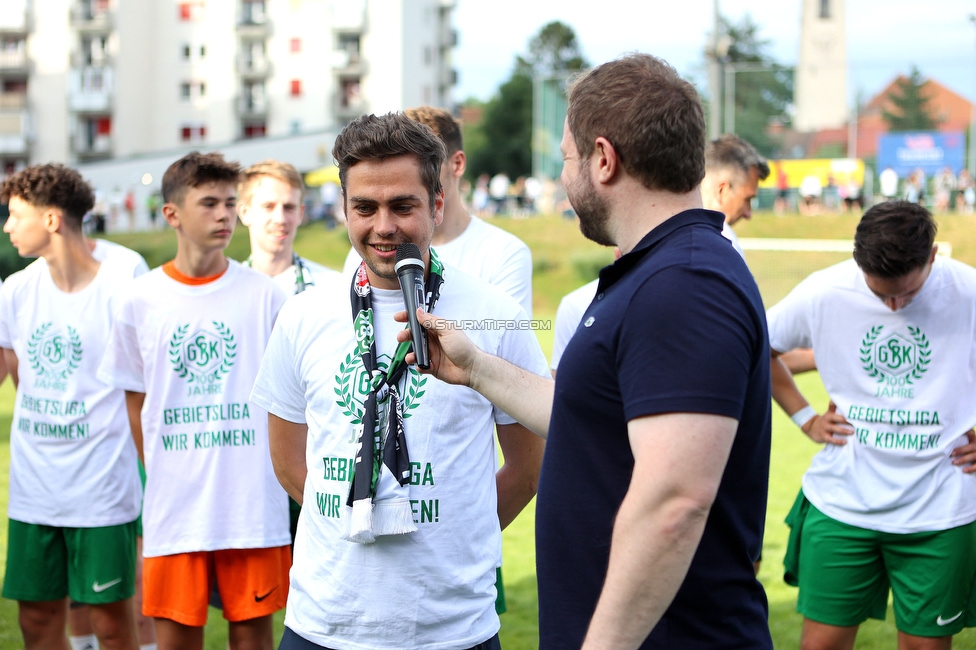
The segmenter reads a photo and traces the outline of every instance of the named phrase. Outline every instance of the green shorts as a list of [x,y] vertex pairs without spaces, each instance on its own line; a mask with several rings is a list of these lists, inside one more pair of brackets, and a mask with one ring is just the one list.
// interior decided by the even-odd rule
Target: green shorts
[[68,528],[31,524],[10,520],[8,526],[8,543],[5,578],[2,593],[4,598],[21,601],[54,601],[69,596],[75,602],[94,605],[113,603],[132,597],[135,589],[136,522],[114,526],[91,528]]
[[884,533],[845,524],[828,517],[808,502],[801,491],[786,521],[792,528],[785,559],[787,582],[799,586],[797,611],[810,620],[834,626],[857,626],[869,618],[885,620],[889,588],[892,594],[896,628],[907,634],[925,637],[951,636],[972,625],[976,614],[976,598],[972,598],[976,579],[976,522],[942,531],[901,534]]

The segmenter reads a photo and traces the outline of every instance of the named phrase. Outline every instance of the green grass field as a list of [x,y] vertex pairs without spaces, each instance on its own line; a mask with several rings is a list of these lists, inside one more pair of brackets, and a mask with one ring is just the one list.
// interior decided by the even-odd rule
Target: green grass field
[[[798,648],[801,618],[795,613],[796,591],[782,581],[782,562],[788,530],[782,522],[796,495],[801,476],[818,447],[806,438],[778,408],[774,408],[772,460],[763,565],[759,575],[770,601],[770,624],[776,648]],[[610,251],[585,240],[572,220],[549,216],[518,220],[500,219],[492,222],[520,236],[532,248],[534,260],[534,310],[537,319],[552,319],[561,296],[594,277],[598,268],[612,260]],[[504,572],[508,612],[502,616],[502,646],[507,650],[527,650],[537,648],[537,601],[534,562],[533,503],[504,533]],[[778,217],[763,213],[737,228],[741,237],[833,239],[851,241],[857,221],[856,216]],[[749,262],[769,307],[806,273],[837,260],[837,255],[748,253]],[[349,244],[343,229],[328,231],[316,224],[301,229],[295,246],[300,254],[335,268],[340,268]],[[9,436],[14,393],[9,380],[0,389],[0,556],[6,556],[6,506],[9,458]],[[954,257],[976,266],[976,217],[941,217],[938,239],[952,243]],[[171,231],[114,237],[117,242],[138,249],[153,267],[173,257],[176,242]],[[856,648],[876,650],[894,648],[896,635],[890,612],[885,623],[872,621],[862,626]],[[0,599],[0,649],[23,647],[16,621],[16,604]],[[221,650],[226,647],[226,627],[218,612],[212,609],[206,643],[207,650]],[[800,386],[816,408],[824,410],[827,398],[815,373],[799,377]],[[230,256],[243,260],[248,250],[246,232],[240,227],[228,252]],[[955,648],[976,648],[976,630],[968,630],[955,638]],[[540,343],[547,355],[551,352],[552,330],[538,332]],[[280,635],[282,614],[277,615],[277,630]]]

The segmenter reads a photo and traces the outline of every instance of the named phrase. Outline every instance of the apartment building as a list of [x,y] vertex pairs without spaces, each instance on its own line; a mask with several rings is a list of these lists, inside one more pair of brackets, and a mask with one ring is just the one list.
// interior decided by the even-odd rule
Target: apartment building
[[58,161],[74,165],[191,147],[212,148],[243,140],[334,129],[365,112],[384,112],[421,104],[450,107],[456,76],[450,59],[458,38],[451,22],[454,0],[1,0],[0,5],[0,176],[36,162]]

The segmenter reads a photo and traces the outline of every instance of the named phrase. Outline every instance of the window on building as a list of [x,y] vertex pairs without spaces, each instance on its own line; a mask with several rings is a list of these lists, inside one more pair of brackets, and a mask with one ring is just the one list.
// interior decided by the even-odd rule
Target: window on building
[[357,108],[360,104],[360,78],[348,78],[341,80],[340,84],[341,90],[341,106],[344,108]]
[[819,6],[819,10],[820,18],[824,19],[828,19],[831,17],[830,4],[830,0],[820,0]]
[[290,130],[291,134],[296,135],[300,134],[302,129],[302,125],[301,120],[295,120],[290,121]]
[[205,45],[200,45],[199,52],[200,54],[200,58],[204,58],[206,53],[206,49]]
[[302,87],[300,79],[293,79],[290,83],[290,94],[293,96],[301,96],[302,92]]
[[262,24],[266,21],[265,0],[244,0],[242,8],[242,22],[246,24]]
[[185,60],[189,60],[191,57],[191,48],[189,44],[184,44],[182,47],[182,58]]
[[242,136],[244,139],[248,139],[260,137],[264,137],[266,133],[266,127],[265,123],[261,122],[259,123],[248,123],[243,125]]
[[201,98],[206,95],[206,85],[204,82],[191,81],[187,82],[182,82],[180,85],[180,98],[184,101],[189,101]]
[[184,142],[195,143],[204,142],[206,135],[206,128],[204,124],[200,123],[186,123],[181,126],[180,132],[181,134],[181,140]]
[[337,49],[346,52],[349,58],[349,63],[354,63],[358,62],[360,54],[360,39],[358,35],[352,34],[343,34],[338,37]]
[[178,10],[179,20],[186,22],[194,22],[202,20],[204,4],[203,0],[189,0],[178,3]]
[[290,38],[290,53],[297,53],[301,52],[302,43],[300,38]]

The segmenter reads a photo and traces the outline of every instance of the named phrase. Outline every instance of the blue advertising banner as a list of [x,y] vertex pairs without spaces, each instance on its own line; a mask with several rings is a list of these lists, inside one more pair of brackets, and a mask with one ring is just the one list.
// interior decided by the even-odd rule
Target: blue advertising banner
[[928,178],[947,166],[956,174],[965,166],[964,161],[965,138],[963,132],[911,132],[907,133],[887,134],[880,137],[877,160],[878,173],[890,165],[901,178],[905,177],[915,170],[922,169]]

